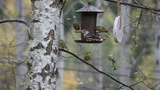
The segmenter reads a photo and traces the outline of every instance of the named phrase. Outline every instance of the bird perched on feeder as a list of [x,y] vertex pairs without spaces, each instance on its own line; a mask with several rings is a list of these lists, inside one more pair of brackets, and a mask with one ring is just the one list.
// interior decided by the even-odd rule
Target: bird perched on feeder
[[86,37],[89,35],[89,31],[87,29],[83,29],[82,32],[85,38]]
[[105,27],[99,26],[97,26],[96,29],[97,30],[100,32],[109,34],[109,29],[108,31]]
[[91,59],[90,54],[89,56],[89,52],[86,52],[84,55],[84,61],[90,61]]
[[85,29],[83,29],[82,32],[84,36],[84,38],[88,41],[102,41],[106,39],[99,37],[101,36],[93,35],[89,35],[89,31]]
[[111,62],[112,60],[112,65],[114,69],[112,70],[117,70],[117,69],[116,66],[117,68],[117,63],[115,58],[114,60],[112,55],[109,55],[108,58]]
[[75,31],[80,30],[80,28],[79,24],[74,22],[73,25],[74,30],[77,30]]
[[67,49],[68,50],[67,46],[63,40],[61,39],[60,38],[58,45],[59,47],[63,49]]

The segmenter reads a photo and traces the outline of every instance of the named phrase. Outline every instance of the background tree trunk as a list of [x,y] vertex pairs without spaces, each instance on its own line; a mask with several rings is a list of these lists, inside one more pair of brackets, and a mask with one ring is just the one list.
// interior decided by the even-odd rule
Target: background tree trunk
[[[160,72],[159,74],[160,70],[160,18],[159,20],[160,16],[158,14],[156,17],[156,21],[155,26],[156,24],[155,33],[155,42],[154,40],[155,44],[155,50],[154,55],[155,53],[155,72],[156,70],[155,74],[155,78],[160,78]],[[160,90],[160,81],[158,85],[157,85],[155,90]],[[157,8],[160,8],[160,1],[158,0],[156,1],[158,1]]]
[[[120,44],[120,56],[121,62],[120,62],[121,64],[120,69],[120,73],[122,76],[120,77],[120,81],[128,85],[130,85],[130,76],[129,78],[130,74],[130,69],[128,69],[129,65],[129,61],[127,60],[130,60],[129,49],[130,51],[129,44],[129,40],[131,31],[129,26],[128,26],[124,28],[124,34],[122,42]],[[123,5],[121,7],[121,15],[123,19],[123,22],[124,26],[128,25],[130,23],[130,19],[128,15],[130,15],[130,7],[127,7]],[[132,0],[128,0],[128,3],[131,3]],[[128,88],[124,88],[123,90],[128,90]]]
[[0,0],[0,18],[1,20],[4,16],[3,17],[4,12],[3,14],[4,10],[3,12],[4,6],[4,0]]
[[60,21],[59,19],[60,13],[60,9],[62,4],[62,0],[31,0],[32,6],[31,23],[29,29],[30,34],[29,37],[30,41],[29,42],[29,51],[28,68],[29,69],[27,87],[28,90],[55,90],[56,86],[58,71],[56,67],[56,63],[58,59],[58,33]]
[[[64,72],[64,68],[63,70],[64,66],[64,61],[62,57],[57,63],[57,67],[59,71],[59,76],[58,77],[56,87],[57,85],[57,90],[63,90],[63,78],[64,74],[63,76]],[[60,20],[61,24],[60,25],[60,29],[59,36],[63,41],[65,36],[64,31],[64,27],[63,22],[64,24],[63,17],[63,12],[62,12]],[[59,53],[63,56],[64,55],[63,52]]]
[[[23,24],[17,23],[15,24],[16,36],[16,45],[17,43],[16,52],[16,60],[18,60],[18,62],[23,62],[25,60],[26,56],[26,51],[25,53],[26,49],[26,43],[27,41],[26,36],[25,25]],[[16,82],[16,86],[17,86],[16,90],[24,90],[24,86],[22,87],[19,85],[22,84],[24,85],[25,77],[27,70],[26,66],[22,64],[21,65],[20,64],[18,68],[17,66]],[[16,0],[15,3],[15,8],[18,10],[16,10],[17,12],[16,13],[18,14],[18,18],[21,19],[25,20],[24,19],[24,14],[25,16],[24,11],[24,4],[23,0]]]
[[[102,44],[98,44],[94,46],[96,46],[95,56],[95,60],[94,61],[95,67],[96,65],[98,69],[103,71],[102,68],[103,70],[102,65],[102,61],[103,63],[102,56]],[[103,75],[101,74],[96,74],[98,73],[94,74],[93,78],[95,79],[95,86],[96,88],[94,89],[102,89],[103,87]],[[103,21],[102,14],[98,14],[97,21],[97,26],[103,26]],[[97,7],[97,8],[101,8],[102,4],[103,3],[98,1],[98,0],[96,1]]]
[[[103,70],[102,65],[102,44],[98,44],[97,46],[96,44],[96,48],[97,50],[95,52],[95,57],[94,64],[98,67],[96,68],[103,71],[102,68]],[[102,89],[103,87],[103,75],[98,73],[99,74],[95,73],[93,78],[94,78],[96,82],[95,81],[95,85],[96,89]]]

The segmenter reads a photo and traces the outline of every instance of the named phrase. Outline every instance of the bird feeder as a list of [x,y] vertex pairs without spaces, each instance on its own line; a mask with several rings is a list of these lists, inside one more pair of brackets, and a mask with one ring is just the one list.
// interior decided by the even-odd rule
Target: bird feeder
[[[97,33],[95,27],[96,29],[96,25],[97,13],[102,13],[104,12],[95,7],[90,4],[92,3],[87,3],[89,4],[80,9],[74,12],[79,13],[81,13],[81,32],[80,30],[81,36],[81,40],[75,40],[75,42],[80,43],[100,43],[104,41],[104,39],[100,38],[96,38],[99,37]],[[88,35],[89,36],[94,36],[90,38],[92,39],[89,40],[85,38],[84,33],[82,33],[82,30],[87,30],[89,32]]]

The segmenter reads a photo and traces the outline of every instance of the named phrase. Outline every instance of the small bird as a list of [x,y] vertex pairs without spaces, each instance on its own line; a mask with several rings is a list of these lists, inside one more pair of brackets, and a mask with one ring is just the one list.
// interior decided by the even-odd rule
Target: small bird
[[68,51],[67,45],[65,43],[62,39],[60,39],[58,44],[60,44],[58,46],[63,49],[67,49]]
[[90,35],[92,36],[87,36],[86,39],[88,41],[104,41],[106,39],[99,37],[101,36]]
[[89,52],[86,52],[84,55],[84,61],[90,61],[91,59],[90,54],[89,56]]
[[84,36],[84,38],[88,41],[104,41],[105,39],[100,37],[99,35],[89,35],[89,31],[85,29],[83,29],[82,32]]
[[105,27],[99,26],[97,26],[96,29],[97,30],[100,32],[109,34],[109,29],[108,31]]
[[82,32],[84,36],[85,37],[89,35],[89,31],[87,29],[83,29]]
[[117,63],[115,58],[114,60],[112,55],[109,55],[108,58],[111,62],[112,60],[112,65],[114,69],[113,68],[114,71],[117,70],[116,66],[117,68]]
[[78,24],[74,22],[73,24],[73,28],[76,30],[80,30],[80,28],[79,24]]

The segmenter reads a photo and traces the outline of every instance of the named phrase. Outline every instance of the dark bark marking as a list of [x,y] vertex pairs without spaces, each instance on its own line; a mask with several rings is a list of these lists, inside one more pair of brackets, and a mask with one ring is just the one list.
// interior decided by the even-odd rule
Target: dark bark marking
[[45,8],[45,11],[48,12],[50,10],[47,8]]
[[42,78],[42,82],[45,82],[45,79],[47,75],[47,73],[43,72],[46,70],[42,69],[41,73],[40,73]]
[[46,53],[43,55],[50,55],[51,50],[52,52],[52,47],[53,41],[52,39],[47,45],[46,49]]
[[51,58],[51,62],[53,63],[54,62],[54,58],[52,56]]
[[52,40],[53,38],[54,40],[54,30],[53,29],[51,30],[50,31],[47,36],[47,37],[44,38],[45,41],[48,41],[50,36]]
[[54,54],[56,54],[57,56],[58,52],[57,48],[56,48],[54,49],[53,50]]
[[30,49],[30,51],[34,51],[35,49],[39,49],[44,48],[43,44],[42,43],[38,43],[37,46],[34,47]]
[[35,74],[34,73],[33,78],[36,78],[37,76],[37,74]]
[[48,15],[47,17],[46,15],[46,19],[49,19]]
[[42,90],[41,85],[41,83],[39,81],[38,84],[39,89],[37,90]]
[[57,7],[57,6],[62,4],[63,2],[63,0],[55,0],[55,2],[54,0],[52,4],[50,4],[50,7],[55,7],[53,6]]
[[157,43],[156,47],[157,45],[157,48],[159,48],[160,38],[160,36],[158,36]]
[[55,30],[57,30],[57,26],[56,25],[54,26]]
[[53,29],[51,30],[50,31],[47,36],[47,37],[43,39],[46,41],[50,40],[49,39],[50,36],[51,38],[51,39],[47,45],[46,49],[46,53],[43,55],[50,55],[50,54],[52,50],[53,40],[55,39],[54,36],[54,30]]
[[29,87],[27,87],[26,90],[31,90],[31,88]]
[[58,76],[58,72],[59,74],[58,69],[59,68],[56,68],[55,73],[56,76]]
[[49,79],[48,82],[49,85],[51,85],[51,79]]
[[31,63],[27,61],[27,66],[28,70],[31,70],[32,64]]
[[54,83],[55,86],[56,82],[56,80]]
[[48,64],[43,68],[47,71],[51,70],[50,69],[50,65]]
[[56,68],[56,63],[54,62],[53,70],[54,69]]
[[34,33],[31,33],[33,30],[32,26],[30,30],[29,29],[27,35],[28,33],[28,38],[29,40],[33,40],[34,39],[33,34]]
[[54,68],[51,73],[51,78],[54,78],[55,75],[54,70]]
[[55,77],[55,73],[56,63],[54,61],[54,65],[51,72],[51,78],[54,78]]

